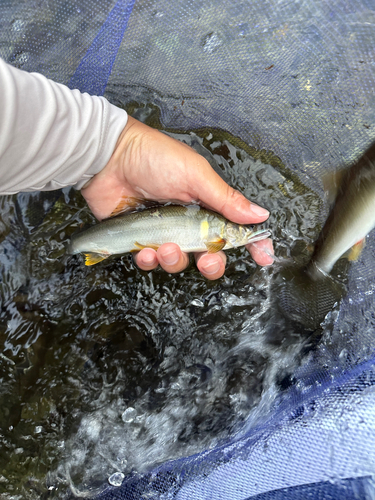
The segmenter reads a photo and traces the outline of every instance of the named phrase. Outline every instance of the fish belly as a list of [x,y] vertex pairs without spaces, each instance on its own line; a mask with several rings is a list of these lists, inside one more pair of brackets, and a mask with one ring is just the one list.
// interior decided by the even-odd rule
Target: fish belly
[[327,240],[320,254],[316,260],[316,265],[326,273],[329,273],[337,260],[345,254],[357,243],[366,237],[366,236],[375,226],[375,198],[366,201],[368,202],[356,212],[352,209],[349,214],[343,214],[337,226],[332,228],[330,232],[327,236]]

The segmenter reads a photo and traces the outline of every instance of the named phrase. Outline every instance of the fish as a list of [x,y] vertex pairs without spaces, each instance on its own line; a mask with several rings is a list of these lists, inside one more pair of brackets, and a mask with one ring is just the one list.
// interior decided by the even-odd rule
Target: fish
[[236,224],[228,220],[219,214],[196,205],[181,206],[176,204],[149,208],[145,210],[122,214],[105,220],[83,231],[72,236],[68,250],[70,254],[84,253],[85,257],[85,264],[89,266],[102,261],[110,256],[139,251],[144,248],[152,248],[156,250],[163,244],[168,242],[178,244],[183,252],[196,252],[207,251],[211,253],[242,246],[269,237],[272,232],[268,229]]
[[306,272],[313,279],[319,279],[329,274],[337,260],[352,250],[347,256],[351,261],[357,258],[364,244],[365,239],[375,226],[375,141],[354,164],[342,174],[342,178],[337,187],[337,195],[330,213],[316,242],[311,259],[307,266]]
[[[366,151],[363,155],[348,168],[331,177],[336,185],[336,192],[331,188],[327,191],[333,195],[332,208],[316,242],[309,261],[301,266],[286,266],[275,276],[272,287],[273,301],[273,310],[278,311],[289,325],[291,321],[308,331],[319,331],[322,322],[328,313],[342,298],[347,293],[346,280],[346,275],[336,279],[331,273],[334,265],[343,255],[351,259],[355,259],[363,246],[365,237],[375,226],[375,142]],[[328,177],[324,180],[326,185]]]

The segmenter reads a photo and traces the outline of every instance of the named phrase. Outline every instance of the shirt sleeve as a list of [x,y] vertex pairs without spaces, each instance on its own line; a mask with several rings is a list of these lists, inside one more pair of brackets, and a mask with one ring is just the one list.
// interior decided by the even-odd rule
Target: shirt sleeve
[[67,186],[73,186],[79,189],[93,176],[105,167],[112,154],[119,136],[127,122],[127,113],[111,104],[103,97],[91,96],[52,81],[37,73],[30,73],[14,68],[0,59],[0,194],[12,194],[22,191],[54,190]]

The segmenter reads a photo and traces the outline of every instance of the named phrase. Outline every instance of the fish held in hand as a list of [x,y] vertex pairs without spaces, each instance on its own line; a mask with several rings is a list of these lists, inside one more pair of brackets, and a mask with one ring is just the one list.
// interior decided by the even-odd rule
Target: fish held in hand
[[158,249],[163,243],[176,243],[185,252],[198,252],[207,251],[211,253],[242,246],[268,237],[272,233],[267,229],[260,229],[255,226],[239,225],[229,221],[220,215],[196,205],[186,206],[167,205],[122,215],[107,219],[88,229],[73,236],[68,250],[70,254],[84,253],[86,258],[85,265],[93,265],[113,255],[139,251],[144,248]]
[[311,278],[316,279],[329,274],[337,260],[350,250],[349,259],[353,260],[358,257],[366,236],[375,226],[375,142],[344,174],[338,186],[337,196],[332,209],[318,239],[310,262],[307,267],[307,271]]

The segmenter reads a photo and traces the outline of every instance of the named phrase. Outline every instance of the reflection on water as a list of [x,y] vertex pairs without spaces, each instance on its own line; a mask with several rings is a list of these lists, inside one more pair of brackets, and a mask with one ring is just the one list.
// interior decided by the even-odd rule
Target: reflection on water
[[159,270],[148,273],[138,271],[129,255],[113,258],[92,267],[85,267],[81,256],[65,257],[64,250],[69,237],[83,225],[95,222],[79,193],[69,190],[53,195],[23,195],[1,198],[1,223],[0,410],[0,491],[5,499],[64,498],[68,483],[77,493],[107,481],[115,482],[131,471],[143,471],[158,463],[212,447],[240,428],[248,417],[265,413],[278,391],[288,383],[289,375],[300,361],[302,349],[309,343],[308,333],[292,330],[273,311],[272,278],[285,262],[304,261],[309,253],[307,247],[316,237],[320,197],[302,186],[282,168],[256,160],[222,133],[206,132],[176,136],[206,156],[217,171],[232,185],[271,211],[268,224],[273,232],[278,263],[269,269],[256,267],[244,248],[228,252],[228,267],[224,278],[213,283],[207,282],[193,266],[179,275],[169,275]]

